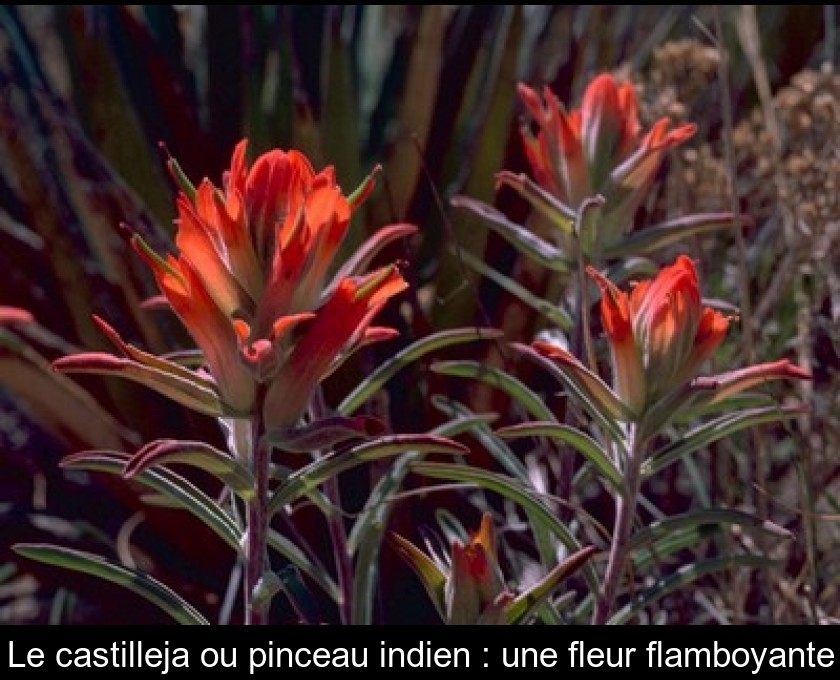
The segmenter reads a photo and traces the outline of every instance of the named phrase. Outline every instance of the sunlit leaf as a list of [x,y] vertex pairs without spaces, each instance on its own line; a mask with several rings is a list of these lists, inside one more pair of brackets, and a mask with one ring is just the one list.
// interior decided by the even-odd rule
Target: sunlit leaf
[[441,618],[445,618],[446,614],[445,591],[447,576],[431,558],[409,541],[396,534],[391,534],[392,542],[397,552],[413,570],[423,584]]
[[597,552],[597,548],[593,546],[587,546],[567,558],[553,569],[537,583],[524,592],[518,595],[515,599],[506,609],[507,623],[516,624],[524,621],[569,577],[581,569],[586,562]]
[[97,555],[64,547],[42,544],[17,544],[12,547],[16,553],[26,558],[94,576],[127,589],[144,598],[168,614],[179,624],[208,625],[208,621],[191,605],[166,586],[145,573],[132,569]]
[[255,482],[251,473],[240,461],[208,444],[196,441],[158,440],[144,446],[131,457],[125,467],[124,476],[130,480],[153,466],[164,466],[174,463],[180,463],[201,469],[217,478],[245,500],[250,500],[254,495]]
[[466,360],[462,361],[437,361],[432,364],[431,370],[436,373],[449,376],[471,378],[499,389],[516,401],[530,417],[539,420],[552,421],[556,419],[553,413],[539,396],[515,377],[498,368],[476,361]]
[[[236,550],[240,548],[239,541],[240,533],[233,519],[228,515],[206,494],[182,476],[164,468],[142,470],[133,480],[170,499],[180,507],[186,509],[214,532],[227,544]],[[132,456],[126,453],[107,451],[93,451],[73,454],[62,459],[61,467],[68,469],[99,471],[122,476],[126,466]]]
[[626,256],[653,252],[677,243],[682,243],[690,238],[737,226],[748,226],[754,221],[747,215],[734,215],[730,213],[713,213],[711,214],[694,214],[673,219],[659,225],[647,226],[623,238],[621,242],[607,249],[604,256],[608,258],[621,258]]

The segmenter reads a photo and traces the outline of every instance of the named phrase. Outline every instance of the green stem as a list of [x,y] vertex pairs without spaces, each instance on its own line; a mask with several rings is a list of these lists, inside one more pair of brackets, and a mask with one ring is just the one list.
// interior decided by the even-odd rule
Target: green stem
[[593,613],[592,624],[601,625],[606,623],[611,613],[628,556],[627,547],[631,532],[641,484],[641,467],[644,457],[644,453],[641,441],[638,435],[639,431],[638,425],[633,425],[630,435],[630,442],[624,478],[625,482],[623,491],[615,497],[616,516],[607,568],[601,593]]

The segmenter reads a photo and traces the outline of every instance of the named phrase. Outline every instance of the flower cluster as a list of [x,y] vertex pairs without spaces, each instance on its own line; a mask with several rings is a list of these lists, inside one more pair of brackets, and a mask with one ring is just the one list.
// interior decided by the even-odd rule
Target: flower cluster
[[[163,296],[188,329],[202,353],[205,368],[195,373],[159,357],[151,357],[122,342],[111,328],[99,323],[126,356],[124,360],[89,354],[64,358],[55,364],[62,371],[119,372],[206,413],[246,418],[260,407],[266,427],[291,427],[303,416],[313,391],[349,354],[362,345],[391,338],[395,331],[370,325],[383,305],[407,286],[395,264],[360,276],[354,269],[361,257],[333,275],[335,258],[350,225],[352,214],[374,186],[371,177],[349,198],[338,185],[332,166],[316,173],[303,153],[275,149],[258,157],[250,168],[246,160],[247,142],[237,145],[221,188],[206,179],[196,188],[184,179],[176,162],[170,158],[170,168],[183,187],[177,200],[177,254],[160,257],[136,234],[131,243],[151,267]],[[396,225],[377,233],[361,251],[369,260],[385,243],[415,231],[410,225]]]

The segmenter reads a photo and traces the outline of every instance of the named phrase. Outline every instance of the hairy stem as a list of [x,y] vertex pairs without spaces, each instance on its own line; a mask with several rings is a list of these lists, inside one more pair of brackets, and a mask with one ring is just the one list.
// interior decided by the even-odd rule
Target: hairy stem
[[[245,624],[250,625],[263,625],[267,623],[269,604],[269,600],[254,596],[263,574],[267,556],[267,543],[268,515],[267,511],[270,450],[263,437],[263,423],[260,415],[255,415],[252,420],[252,447],[251,468],[255,481],[255,496],[247,505],[246,524],[247,537],[245,555],[245,579],[244,584]],[[261,413],[261,409],[257,408],[257,414]]]
[[624,488],[615,498],[616,518],[611,543],[608,563],[601,592],[593,613],[592,624],[601,625],[606,623],[611,613],[628,556],[627,547],[631,532],[641,483],[641,465],[644,458],[641,443],[637,436],[639,429],[635,424],[630,434],[631,445],[629,449],[624,477]]

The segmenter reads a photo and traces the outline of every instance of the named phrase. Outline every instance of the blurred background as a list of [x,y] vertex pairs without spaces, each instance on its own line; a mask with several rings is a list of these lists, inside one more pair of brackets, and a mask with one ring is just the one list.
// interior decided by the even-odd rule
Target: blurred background
[[[154,574],[215,619],[234,555],[182,512],[144,505],[140,489],[114,476],[62,471],[60,458],[81,449],[130,450],[161,436],[222,442],[216,424],[129,382],[82,376],[72,380],[50,371],[50,360],[82,349],[110,351],[91,315],[102,316],[128,340],[156,354],[190,346],[174,316],[141,305],[156,292],[147,268],[128,246],[127,223],[162,253],[172,247],[175,188],[166,171],[163,143],[192,179],[220,179],[236,141],[248,136],[252,155],[276,146],[303,150],[318,168],[332,163],[346,193],[380,163],[379,187],[354,222],[345,253],[383,225],[406,220],[421,227],[417,237],[386,254],[402,260],[413,288],[382,315],[402,336],[357,359],[328,385],[328,397],[345,393],[374,365],[432,330],[477,325],[502,327],[508,340],[528,341],[553,325],[528,296],[559,301],[558,281],[514,251],[475,216],[450,208],[449,199],[459,193],[493,204],[514,221],[526,223],[528,207],[510,191],[495,191],[495,174],[502,169],[528,172],[518,132],[524,116],[515,84],[548,85],[571,107],[594,75],[611,70],[638,84],[646,125],[662,116],[699,125],[699,133],[671,157],[656,195],[639,213],[640,224],[657,216],[739,209],[755,220],[738,240],[731,232],[677,246],[661,259],[688,251],[701,262],[705,293],[740,306],[740,320],[719,354],[720,368],[788,357],[814,372],[813,383],[773,387],[780,399],[805,401],[811,410],[797,420],[726,440],[652,481],[647,495],[665,514],[700,505],[746,508],[792,531],[796,540],[763,547],[777,562],[767,577],[733,569],[700,580],[657,605],[670,622],[813,622],[840,613],[840,402],[837,395],[840,340],[840,88],[836,5],[721,6],[357,6],[3,5],[0,19],[0,623],[167,622],[163,614],[114,586],[22,560],[9,550],[16,541],[50,541],[109,555]],[[510,420],[517,415],[496,391],[436,375],[421,361],[401,372],[375,406],[398,432],[427,431],[446,418],[430,397],[443,394]],[[389,551],[382,551],[377,621],[416,624],[436,620],[418,582]],[[395,506],[391,524],[404,535],[418,537],[443,506],[474,528],[480,515],[465,493],[415,496]],[[376,466],[345,478],[351,512],[364,503]],[[713,535],[689,548],[696,553],[742,549],[749,536]],[[595,491],[574,501],[609,523],[610,503]],[[475,465],[495,466],[478,440],[469,438]],[[502,362],[501,351],[490,347],[483,361]],[[523,371],[519,377],[539,388],[539,378]]]

